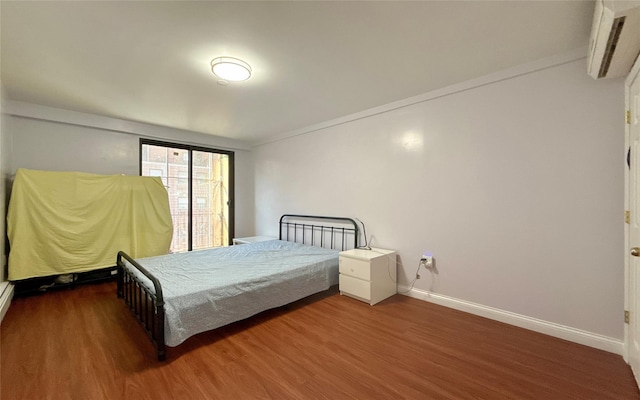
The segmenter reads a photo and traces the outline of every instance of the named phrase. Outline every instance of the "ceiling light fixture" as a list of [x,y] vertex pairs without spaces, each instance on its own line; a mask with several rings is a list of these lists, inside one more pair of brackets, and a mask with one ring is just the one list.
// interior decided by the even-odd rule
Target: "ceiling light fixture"
[[247,63],[242,60],[230,57],[219,57],[212,60],[211,63],[212,72],[218,77],[227,81],[243,81],[248,79],[251,75],[252,69]]

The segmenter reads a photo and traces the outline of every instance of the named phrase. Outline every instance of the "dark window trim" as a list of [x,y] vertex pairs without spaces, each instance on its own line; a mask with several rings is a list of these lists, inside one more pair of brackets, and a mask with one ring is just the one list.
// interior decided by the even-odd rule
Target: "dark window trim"
[[229,202],[228,243],[231,244],[234,236],[235,228],[235,153],[232,151],[178,143],[161,141],[150,139],[140,138],[139,151],[139,175],[142,176],[142,149],[143,145],[153,145],[188,150],[189,152],[189,180],[188,184],[189,208],[189,224],[188,228],[189,242],[188,251],[192,251],[192,211],[193,207],[192,194],[192,167],[193,161],[192,152],[197,151],[210,152],[224,154],[229,157]]

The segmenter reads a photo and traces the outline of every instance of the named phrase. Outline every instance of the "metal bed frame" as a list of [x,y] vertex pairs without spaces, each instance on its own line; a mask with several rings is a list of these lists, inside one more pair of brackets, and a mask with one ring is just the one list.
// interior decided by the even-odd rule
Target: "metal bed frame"
[[[325,247],[328,245],[330,249],[340,248],[342,250],[358,247],[358,227],[355,221],[351,218],[318,216],[313,216],[290,214],[285,214],[280,218],[279,227],[280,225],[279,239],[281,240],[301,243],[315,246],[318,241],[320,242],[319,247]],[[315,224],[305,223],[309,218],[319,221],[333,221],[335,224],[327,226]],[[353,236],[353,247],[348,246],[350,236]],[[336,237],[340,238],[340,246],[336,245]],[[300,232],[301,238],[297,237]]]
[[[165,330],[165,314],[163,293],[160,281],[125,252],[119,251],[117,255],[117,296],[122,299],[137,319],[152,342],[156,349],[158,361],[166,359]],[[345,250],[358,247],[359,228],[352,218],[285,214],[280,218],[279,227],[279,239],[283,240],[327,248]],[[125,268],[124,259],[128,262],[151,281],[154,287],[153,291],[132,272]],[[326,221],[326,223],[319,224],[312,221]]]

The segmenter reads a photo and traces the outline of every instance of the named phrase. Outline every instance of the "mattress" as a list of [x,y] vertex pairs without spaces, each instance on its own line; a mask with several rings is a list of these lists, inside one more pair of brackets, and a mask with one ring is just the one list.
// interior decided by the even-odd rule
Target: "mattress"
[[[278,240],[271,240],[262,242],[137,259],[136,261],[157,278],[161,282],[165,305],[165,345],[175,347],[195,334],[210,330],[247,318],[260,312],[287,304],[315,293],[321,292],[338,283],[338,251]],[[151,282],[135,269],[137,277],[152,288]],[[128,268],[133,268],[127,263]]]

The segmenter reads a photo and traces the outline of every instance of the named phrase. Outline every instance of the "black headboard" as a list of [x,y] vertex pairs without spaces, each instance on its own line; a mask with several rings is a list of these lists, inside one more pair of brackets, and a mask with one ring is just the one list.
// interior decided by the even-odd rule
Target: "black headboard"
[[358,247],[359,228],[352,218],[307,215],[285,214],[280,218],[279,233],[279,239],[282,240],[306,244],[314,246],[340,250],[342,251]]

